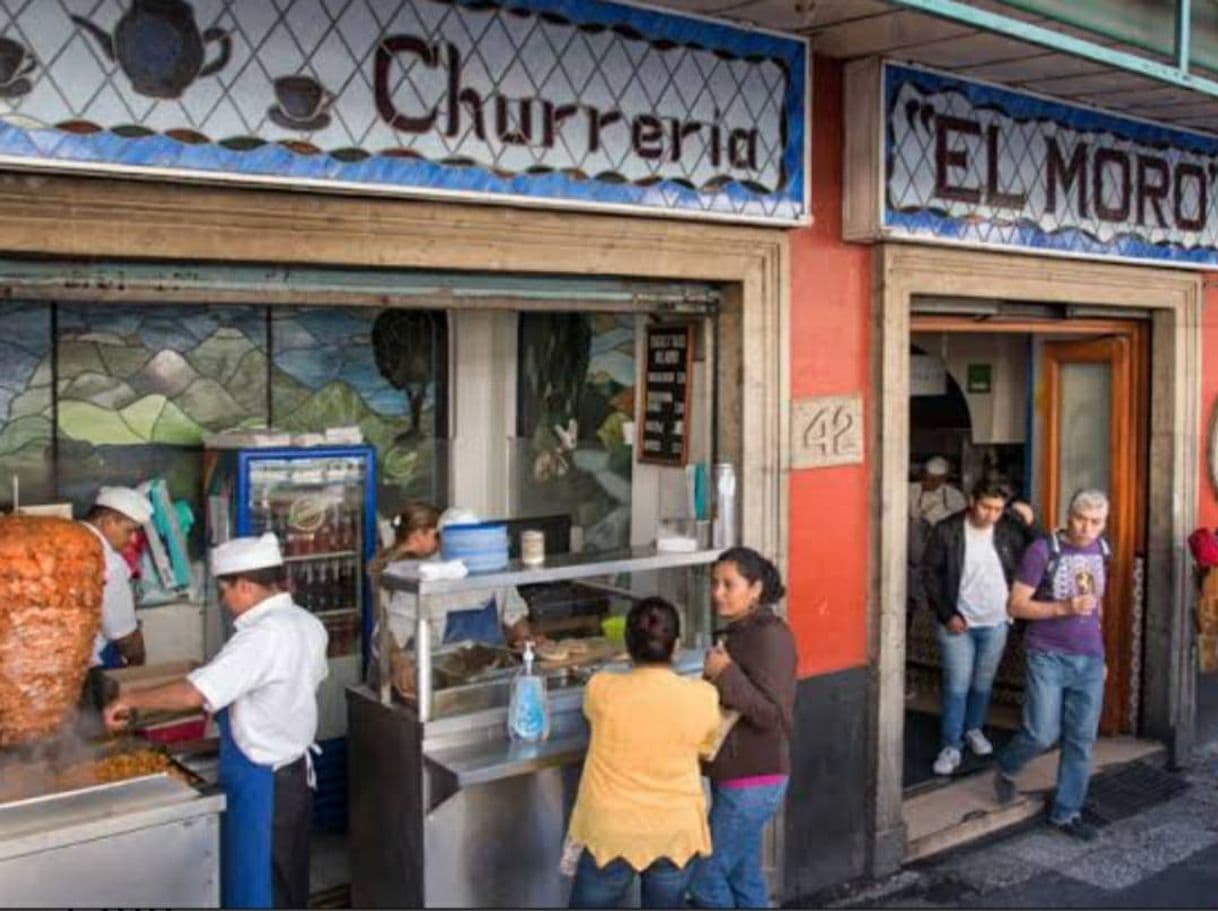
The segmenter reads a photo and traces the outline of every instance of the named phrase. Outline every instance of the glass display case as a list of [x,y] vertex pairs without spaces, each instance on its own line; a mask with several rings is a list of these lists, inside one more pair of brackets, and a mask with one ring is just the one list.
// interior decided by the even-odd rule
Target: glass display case
[[[408,563],[391,564],[383,574],[378,599],[378,658],[370,685],[348,688],[350,718],[352,903],[361,907],[558,907],[566,904],[570,885],[556,867],[590,734],[582,710],[585,683],[596,672],[629,669],[623,641],[626,614],[636,600],[656,594],[674,603],[681,617],[681,636],[673,668],[684,676],[701,674],[704,653],[714,639],[708,572],[720,552],[712,549],[678,554],[640,548],[605,553],[547,556],[544,566],[528,567],[513,559],[505,570],[425,582]],[[554,651],[539,650],[535,670],[546,675],[549,737],[537,743],[509,739],[507,724],[512,676],[519,671],[519,658],[513,649],[466,641],[436,644],[431,610],[457,596],[515,588],[529,604],[530,625],[544,618]],[[387,593],[406,597],[414,611],[414,631],[405,649],[394,640],[385,612]],[[394,655],[408,657],[413,692],[404,698],[391,676]]]
[[[718,552],[662,553],[649,547],[593,554],[561,554],[547,558],[545,565],[533,568],[513,559],[504,571],[471,574],[459,580],[421,581],[412,563],[392,564],[385,570],[376,608],[384,614],[391,598],[406,598],[415,624],[404,649],[394,637],[387,617],[379,618],[378,669],[375,679],[382,701],[388,702],[393,692],[409,692],[423,722],[507,704],[507,682],[520,667],[517,651],[501,643],[439,642],[431,616],[435,603],[474,592],[505,599],[513,588],[529,606],[529,629],[545,640],[538,650],[538,670],[548,677],[551,692],[580,687],[599,669],[628,662],[624,641],[625,617],[633,603],[652,594],[670,599],[681,615],[681,639],[673,662],[678,671],[696,672],[713,637],[707,568]],[[391,655],[396,651],[409,656],[413,687],[394,685]]]

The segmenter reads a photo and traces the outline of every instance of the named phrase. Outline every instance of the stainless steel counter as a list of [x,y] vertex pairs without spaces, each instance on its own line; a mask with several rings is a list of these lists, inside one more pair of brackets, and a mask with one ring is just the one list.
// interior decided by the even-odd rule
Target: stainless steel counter
[[426,759],[445,770],[455,778],[456,787],[463,788],[534,772],[542,769],[582,761],[586,751],[588,739],[584,733],[537,743],[503,743],[491,741],[459,745],[425,753]]
[[0,895],[5,905],[30,907],[101,906],[219,907],[219,819],[226,803],[222,794],[205,794],[163,773],[139,778],[0,805]]

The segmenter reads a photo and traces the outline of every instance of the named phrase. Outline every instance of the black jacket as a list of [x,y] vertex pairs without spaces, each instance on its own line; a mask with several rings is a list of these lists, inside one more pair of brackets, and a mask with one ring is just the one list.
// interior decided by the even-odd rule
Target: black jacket
[[[928,602],[937,615],[939,622],[945,624],[958,612],[956,608],[965,556],[964,524],[967,520],[967,509],[944,519],[935,526],[926,549],[921,568],[923,583]],[[1009,587],[1012,582],[1025,549],[1042,533],[1035,525],[1026,525],[1019,516],[1008,511],[995,524],[993,541]]]

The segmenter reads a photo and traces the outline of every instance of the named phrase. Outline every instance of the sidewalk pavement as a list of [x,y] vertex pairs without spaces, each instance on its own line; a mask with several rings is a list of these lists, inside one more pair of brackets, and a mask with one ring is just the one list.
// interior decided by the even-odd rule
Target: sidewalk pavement
[[967,848],[905,868],[889,878],[865,886],[827,905],[840,908],[882,908],[1033,907],[1037,908],[1152,907],[1218,908],[1218,743],[1199,750],[1195,763],[1184,775],[1191,787],[1172,799],[1102,828],[1096,842],[1082,842],[1059,833],[1038,822],[974,848]]

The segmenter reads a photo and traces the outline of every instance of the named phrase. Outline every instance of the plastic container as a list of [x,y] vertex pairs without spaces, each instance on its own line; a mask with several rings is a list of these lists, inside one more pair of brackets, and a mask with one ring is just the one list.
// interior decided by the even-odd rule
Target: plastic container
[[441,553],[444,560],[461,559],[470,573],[492,571],[504,568],[508,563],[508,537],[506,523],[479,523],[464,525],[448,525],[441,531]]
[[544,532],[539,530],[526,530],[521,533],[521,546],[520,551],[522,563],[528,566],[536,566],[544,564],[546,557]]
[[736,545],[735,518],[736,488],[737,484],[734,468],[731,463],[721,462],[714,465],[714,484],[716,500],[716,511],[713,529],[713,546],[717,549],[726,549]]
[[626,620],[625,616],[612,616],[604,619],[601,623],[602,634],[611,642],[616,645],[620,646],[624,645],[624,635]]
[[527,641],[523,658],[524,666],[512,680],[507,725],[510,739],[523,742],[537,742],[547,739],[550,729],[550,721],[545,678],[536,674],[533,668],[534,654],[532,641]]

